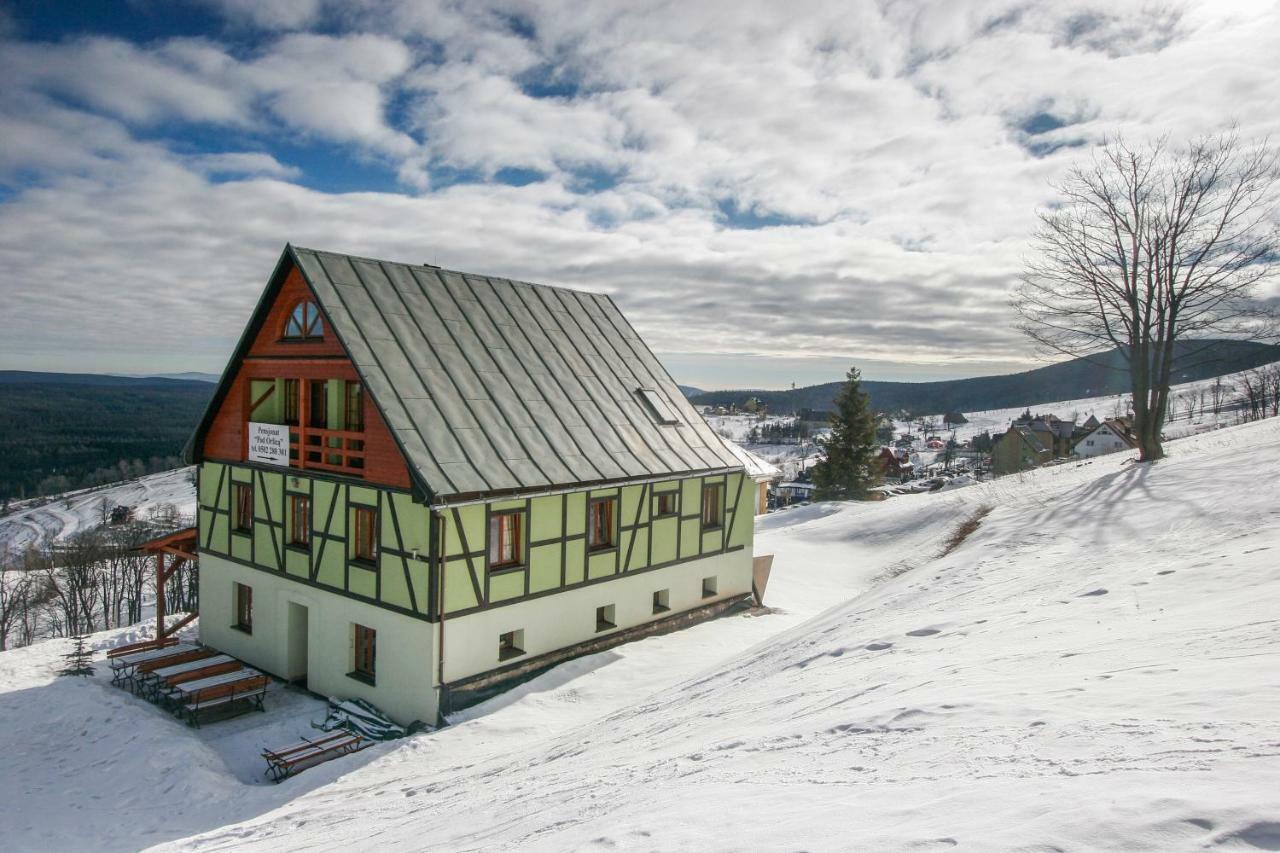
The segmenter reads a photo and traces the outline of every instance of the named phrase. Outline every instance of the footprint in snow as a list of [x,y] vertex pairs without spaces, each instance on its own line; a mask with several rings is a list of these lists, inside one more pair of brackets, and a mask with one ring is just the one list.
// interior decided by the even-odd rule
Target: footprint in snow
[[1094,597],[1108,594],[1108,590],[1104,588],[1099,588],[1082,594],[1078,597]]
[[879,651],[889,649],[893,647],[893,643],[885,642],[877,642],[867,645],[865,648],[870,651]]
[[907,636],[916,637],[922,637],[935,635],[940,633],[939,629],[929,628],[922,628],[909,631],[907,632]]
[[1169,575],[1175,573],[1175,570],[1164,570],[1157,572],[1157,575]]

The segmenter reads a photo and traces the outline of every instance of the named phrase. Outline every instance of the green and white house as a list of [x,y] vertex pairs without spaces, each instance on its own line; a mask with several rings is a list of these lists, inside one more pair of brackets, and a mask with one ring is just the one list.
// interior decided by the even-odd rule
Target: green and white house
[[738,459],[685,400],[675,383],[607,296],[437,269],[289,247],[269,281],[187,452],[198,468],[201,639],[253,665],[327,695],[366,698],[400,721],[434,721],[449,707],[575,654],[722,611],[751,598],[754,483]]

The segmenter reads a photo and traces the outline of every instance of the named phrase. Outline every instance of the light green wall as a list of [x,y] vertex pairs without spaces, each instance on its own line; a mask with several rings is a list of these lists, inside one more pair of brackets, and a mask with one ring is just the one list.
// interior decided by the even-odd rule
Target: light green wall
[[[473,504],[445,510],[440,514],[444,530],[444,598],[446,613],[455,613],[643,570],[750,546],[754,511],[754,483],[740,473],[705,478],[705,482],[722,482],[722,528],[703,530],[701,521],[703,477],[655,483],[619,486],[527,499],[506,499],[487,505]],[[529,547],[525,566],[488,574],[487,513],[500,510],[522,510],[525,535]],[[587,499],[613,497],[617,500],[615,548],[588,554],[586,547]],[[679,494],[676,516],[655,518],[655,495],[663,490]]]
[[[311,477],[304,474],[208,462],[201,464],[198,517],[201,550],[372,603],[427,616],[430,594],[430,515],[425,506],[414,502],[409,494]],[[374,506],[378,512],[379,553],[376,568],[364,567],[350,560],[354,548],[348,538],[353,503]],[[290,527],[288,496],[292,493],[310,496],[311,538],[309,550],[286,545]],[[254,484],[254,523],[251,535],[231,532],[232,487],[236,481]]]

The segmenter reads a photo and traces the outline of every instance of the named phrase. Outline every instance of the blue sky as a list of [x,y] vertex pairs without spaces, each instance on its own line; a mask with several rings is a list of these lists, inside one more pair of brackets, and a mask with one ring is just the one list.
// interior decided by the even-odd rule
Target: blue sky
[[1023,264],[1036,210],[1053,199],[1051,183],[1108,134],[1181,139],[1238,124],[1249,139],[1280,131],[1280,15],[1275,4],[1107,2],[732,3],[332,2],[325,0],[133,0],[121,3],[12,3],[0,7],[0,295],[9,323],[0,347],[0,368],[132,372],[219,371],[285,242],[608,292],[682,382],[707,387],[779,387],[839,379],[853,363],[869,378],[923,380],[1020,370],[1039,362],[1016,328],[1007,295]]

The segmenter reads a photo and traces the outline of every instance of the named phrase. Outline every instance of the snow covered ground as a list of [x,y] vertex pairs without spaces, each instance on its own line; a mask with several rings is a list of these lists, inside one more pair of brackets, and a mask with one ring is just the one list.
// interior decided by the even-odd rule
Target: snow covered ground
[[196,501],[195,487],[191,479],[192,468],[182,468],[150,475],[109,486],[67,493],[52,499],[37,499],[25,502],[14,511],[0,518],[0,553],[17,553],[42,542],[64,539],[79,530],[98,525],[102,520],[104,501],[108,507],[121,506],[135,507],[135,517],[144,518],[150,509],[167,503],[175,507],[179,515],[194,517]]
[[[760,519],[756,551],[777,554],[765,612],[719,620],[575,661],[453,720],[454,725],[328,763],[277,786],[260,784],[252,766],[256,747],[285,742],[323,711],[303,695],[272,693],[267,712],[194,731],[104,683],[50,675],[65,640],[0,654],[0,749],[6,769],[0,817],[8,850],[248,849],[533,850],[1269,850],[1280,849],[1280,617],[1280,419],[1187,438],[1156,466],[1135,466],[1126,452],[906,501],[810,506]],[[975,532],[945,556],[938,556],[956,523],[992,507]]]

